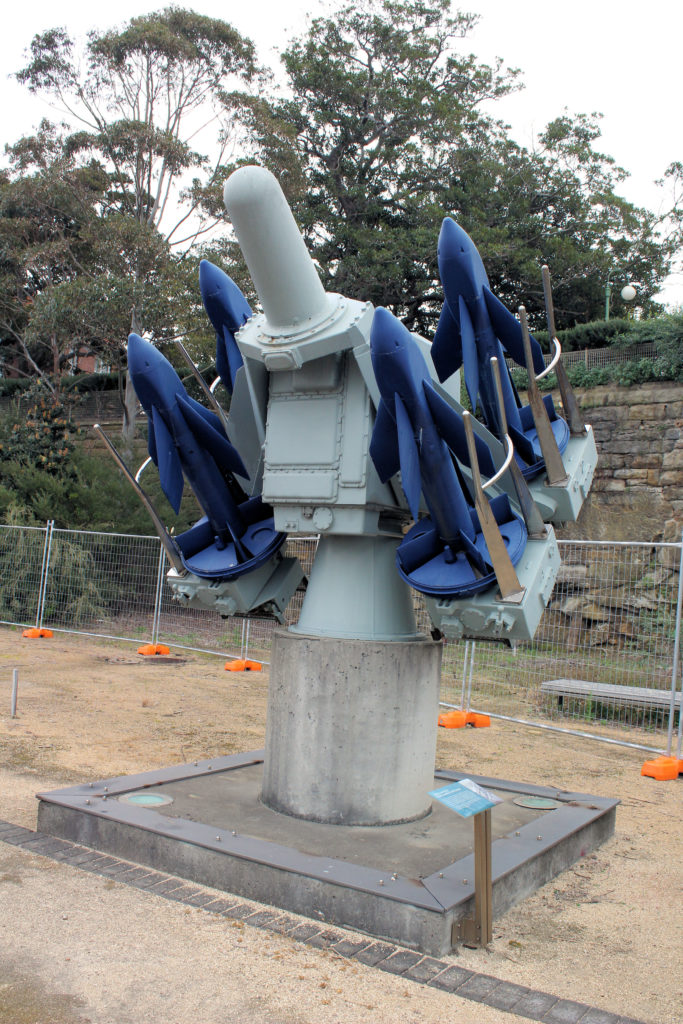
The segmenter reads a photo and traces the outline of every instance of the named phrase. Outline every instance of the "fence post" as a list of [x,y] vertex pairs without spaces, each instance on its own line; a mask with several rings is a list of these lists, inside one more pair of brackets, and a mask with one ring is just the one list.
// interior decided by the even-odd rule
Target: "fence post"
[[46,524],[46,532],[39,588],[38,604],[36,616],[36,629],[42,630],[43,626],[45,599],[48,578],[52,544],[52,537],[54,526],[54,520],[48,520]]
[[17,718],[17,707],[18,685],[18,670],[16,667],[13,671],[13,676],[11,696],[11,718]]
[[157,572],[155,599],[152,628],[152,645],[158,645],[158,638],[160,622],[161,606],[166,555],[163,545],[160,542],[159,549],[159,556]]
[[[463,698],[462,709],[468,713],[471,708],[471,699],[476,643],[474,640],[466,641],[465,665],[463,672]],[[470,672],[468,673],[466,696],[465,693],[465,673],[468,666]],[[467,664],[468,646],[469,644],[469,667]]]
[[[670,704],[666,754],[669,758],[672,753],[674,720],[679,676],[681,619],[683,604],[683,532],[680,539],[679,561],[679,577],[677,601],[671,687],[671,700]],[[681,732],[680,719],[683,719],[683,695],[682,697],[682,706],[679,713],[679,735]],[[680,741],[679,743],[679,757],[680,755]]]
[[463,659],[461,696],[460,709],[464,711],[466,708],[466,697],[467,675],[467,670],[469,650],[470,641],[465,639],[465,645]]

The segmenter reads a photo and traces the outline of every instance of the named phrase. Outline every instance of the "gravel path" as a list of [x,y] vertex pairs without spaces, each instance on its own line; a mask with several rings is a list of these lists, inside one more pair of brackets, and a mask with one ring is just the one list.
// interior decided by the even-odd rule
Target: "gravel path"
[[[513,1022],[518,1017],[300,943],[294,939],[174,902],[0,842],[0,1022],[16,1024],[82,1024],[262,1022],[266,1024],[374,1021]],[[640,776],[643,754],[494,721],[490,730],[439,730],[438,766],[620,798],[615,838],[494,923],[494,939],[487,950],[460,950],[448,960],[453,965],[556,996],[603,1009],[581,1024],[613,1024],[616,1015],[657,1024],[680,1024],[683,995],[680,976],[683,843],[680,783],[658,783]],[[0,819],[36,828],[36,791],[258,747],[264,741],[266,674],[227,674],[218,659],[192,655],[164,665],[143,663],[129,646],[57,635],[52,641],[23,641],[16,630],[0,629]],[[8,717],[12,667],[20,669],[18,718]]]

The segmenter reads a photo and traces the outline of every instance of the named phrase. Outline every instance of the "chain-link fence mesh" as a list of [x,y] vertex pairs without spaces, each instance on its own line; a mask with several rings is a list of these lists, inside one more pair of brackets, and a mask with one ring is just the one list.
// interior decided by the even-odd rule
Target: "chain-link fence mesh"
[[62,630],[144,640],[151,632],[154,613],[159,549],[158,539],[144,536],[110,534],[55,529],[52,533],[44,600],[43,623]]
[[[268,665],[273,631],[279,625],[272,619],[258,616],[221,618],[213,611],[180,604],[173,599],[169,588],[164,586],[161,591],[158,633],[164,643],[183,648],[220,653],[230,657],[259,661]],[[304,538],[288,538],[283,549],[283,555],[298,558],[307,577],[310,572],[317,545],[317,537]],[[286,610],[285,618],[288,625],[298,621],[304,594],[303,587],[295,592]]]
[[[588,369],[603,367],[644,359],[654,359],[657,355],[657,345],[653,343],[642,343],[623,348],[617,348],[616,346],[593,349],[584,349],[572,351],[562,351],[562,360],[566,367],[572,367],[578,364],[582,364]],[[505,358],[509,369],[516,369],[520,366],[510,358]],[[550,363],[555,353],[544,353],[544,359],[546,366]]]
[[38,625],[43,581],[43,570],[49,527],[8,526],[0,527],[0,621],[11,624],[29,626]]
[[[565,725],[578,731],[601,733],[606,726],[638,731],[640,742],[651,741],[669,728],[672,686],[679,688],[680,581],[681,545],[559,541],[563,562],[550,602],[533,641],[511,647],[487,642],[444,644],[441,702],[521,720]],[[274,620],[259,617],[222,619],[213,611],[192,608],[174,601],[164,578],[168,567],[158,538],[53,529],[51,523],[45,528],[0,526],[0,622],[31,626],[38,623],[61,630],[143,642],[158,639],[171,646],[269,662]],[[284,553],[298,557],[308,575],[315,553],[317,538],[289,538]],[[304,592],[296,592],[285,614],[288,625],[298,620]],[[414,595],[418,622],[427,634],[431,628],[421,596]]]
[[[495,643],[476,642],[472,660],[470,706],[509,717],[553,721],[587,727],[605,725],[639,729],[650,735],[668,729],[672,685],[679,686],[678,670],[673,670],[677,644],[681,549],[679,544],[633,544],[560,541],[562,564],[553,593],[533,641],[507,648]],[[442,700],[460,707],[463,701],[463,674],[468,676],[465,691],[469,691],[470,666],[465,666],[465,644],[448,645],[445,649]]]

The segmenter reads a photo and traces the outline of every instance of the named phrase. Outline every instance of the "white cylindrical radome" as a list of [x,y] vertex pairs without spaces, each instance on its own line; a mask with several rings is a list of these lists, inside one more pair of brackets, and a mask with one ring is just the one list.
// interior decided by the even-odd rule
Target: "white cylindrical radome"
[[300,232],[277,179],[269,170],[258,166],[246,166],[234,171],[224,186],[224,202],[266,317],[268,325],[279,331],[300,330],[308,325],[313,326],[326,317],[334,303],[326,294]]

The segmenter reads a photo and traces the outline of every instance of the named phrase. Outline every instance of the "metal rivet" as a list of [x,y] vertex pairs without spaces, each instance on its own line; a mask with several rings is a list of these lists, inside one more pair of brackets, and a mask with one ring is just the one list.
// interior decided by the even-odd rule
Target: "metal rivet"
[[90,799],[86,799],[85,801],[86,805],[90,805],[91,802]]
[[384,880],[380,879],[378,884],[381,886],[385,885],[384,884]]
[[198,762],[196,760],[194,763],[195,768],[196,767],[198,766]]
[[541,841],[542,839],[542,835],[537,835],[537,841]]
[[515,836],[520,836],[520,831],[516,831],[515,834]]
[[439,872],[438,878],[442,878],[444,877],[444,873],[443,872]]
[[466,885],[469,884],[467,878],[465,878],[462,880],[462,884]]
[[106,793],[108,792],[108,788],[106,785],[104,788],[104,792]]
[[234,836],[236,836],[236,831],[234,830],[233,829],[231,834]]
[[221,837],[222,836],[218,835],[215,837],[217,842],[219,842],[221,841]]
[[94,784],[95,783],[91,782],[87,785],[89,785],[89,788],[93,788]]

